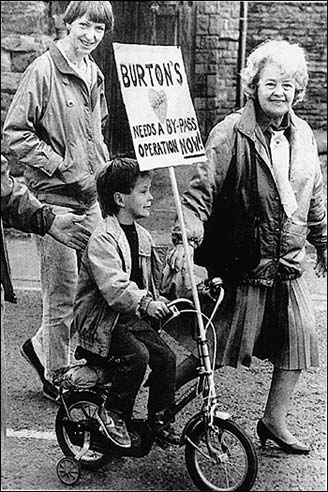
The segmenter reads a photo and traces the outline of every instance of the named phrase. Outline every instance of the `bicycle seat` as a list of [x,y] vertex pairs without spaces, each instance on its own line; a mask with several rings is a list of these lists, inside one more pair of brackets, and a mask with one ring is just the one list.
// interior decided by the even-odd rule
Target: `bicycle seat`
[[63,390],[78,390],[89,389],[98,386],[106,386],[110,381],[109,371],[104,368],[93,367],[87,364],[78,364],[69,366],[59,369],[56,373],[53,379],[54,383]]

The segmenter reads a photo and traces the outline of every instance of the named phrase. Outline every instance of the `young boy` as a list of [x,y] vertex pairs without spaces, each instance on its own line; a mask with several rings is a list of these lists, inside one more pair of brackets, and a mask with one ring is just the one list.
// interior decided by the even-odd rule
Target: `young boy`
[[125,421],[130,419],[137,394],[146,372],[147,364],[151,369],[149,384],[148,417],[155,433],[175,445],[179,440],[171,423],[165,421],[166,410],[173,401],[176,367],[176,356],[151,325],[150,320],[160,319],[169,313],[165,298],[157,298],[152,275],[155,262],[153,243],[149,233],[135,221],[149,216],[153,197],[150,192],[151,172],[140,172],[137,161],[129,158],[114,158],[97,176],[97,192],[103,218],[91,236],[81,264],[74,310],[74,323],[79,335],[79,341],[86,359],[104,365],[109,364],[110,356],[119,360],[113,375],[110,393],[100,412],[104,432],[117,446],[130,447],[131,443]]

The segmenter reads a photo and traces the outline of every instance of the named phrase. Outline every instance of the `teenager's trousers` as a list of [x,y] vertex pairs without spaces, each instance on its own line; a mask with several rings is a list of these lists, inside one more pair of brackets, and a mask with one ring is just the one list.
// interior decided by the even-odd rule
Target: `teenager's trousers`
[[[45,369],[45,378],[51,381],[53,373],[58,369],[70,364],[70,340],[73,335],[71,329],[73,306],[78,274],[78,255],[77,251],[66,246],[53,239],[49,234],[42,236],[35,236],[40,260],[40,274],[42,305],[42,323],[32,340],[34,349]],[[102,216],[97,202],[85,212],[86,218],[82,225],[92,231]],[[52,206],[54,212],[59,215],[74,211],[68,208],[59,206]]]

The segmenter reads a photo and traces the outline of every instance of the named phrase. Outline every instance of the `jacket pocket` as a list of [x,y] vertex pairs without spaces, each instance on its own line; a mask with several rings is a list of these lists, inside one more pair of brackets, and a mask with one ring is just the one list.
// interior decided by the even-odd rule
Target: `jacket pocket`
[[294,251],[301,250],[305,247],[307,235],[308,233],[308,229],[307,225],[303,225],[290,222],[287,226],[285,231],[282,237],[282,252],[289,251]]

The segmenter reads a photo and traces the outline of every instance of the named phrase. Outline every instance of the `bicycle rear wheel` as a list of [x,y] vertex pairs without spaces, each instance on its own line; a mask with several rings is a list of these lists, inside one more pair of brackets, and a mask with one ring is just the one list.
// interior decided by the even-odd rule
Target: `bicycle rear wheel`
[[[256,478],[258,465],[256,452],[253,443],[245,432],[235,423],[230,420],[222,420],[215,417],[212,429],[207,430],[202,418],[188,437],[185,449],[185,456],[186,466],[191,477],[194,483],[200,490],[233,492],[234,491],[245,491],[250,490]],[[213,449],[210,454],[207,443],[207,431]]]
[[100,395],[87,391],[73,393],[66,398],[66,404],[69,414],[69,418],[63,405],[61,406],[57,414],[55,428],[58,442],[65,456],[76,458],[84,447],[85,441],[86,433],[90,433],[90,441],[89,448],[79,461],[82,468],[90,469],[94,469],[102,466],[109,461],[112,456],[110,450],[106,448],[103,442],[105,441],[99,430],[99,424],[96,418],[96,414],[103,401]]

